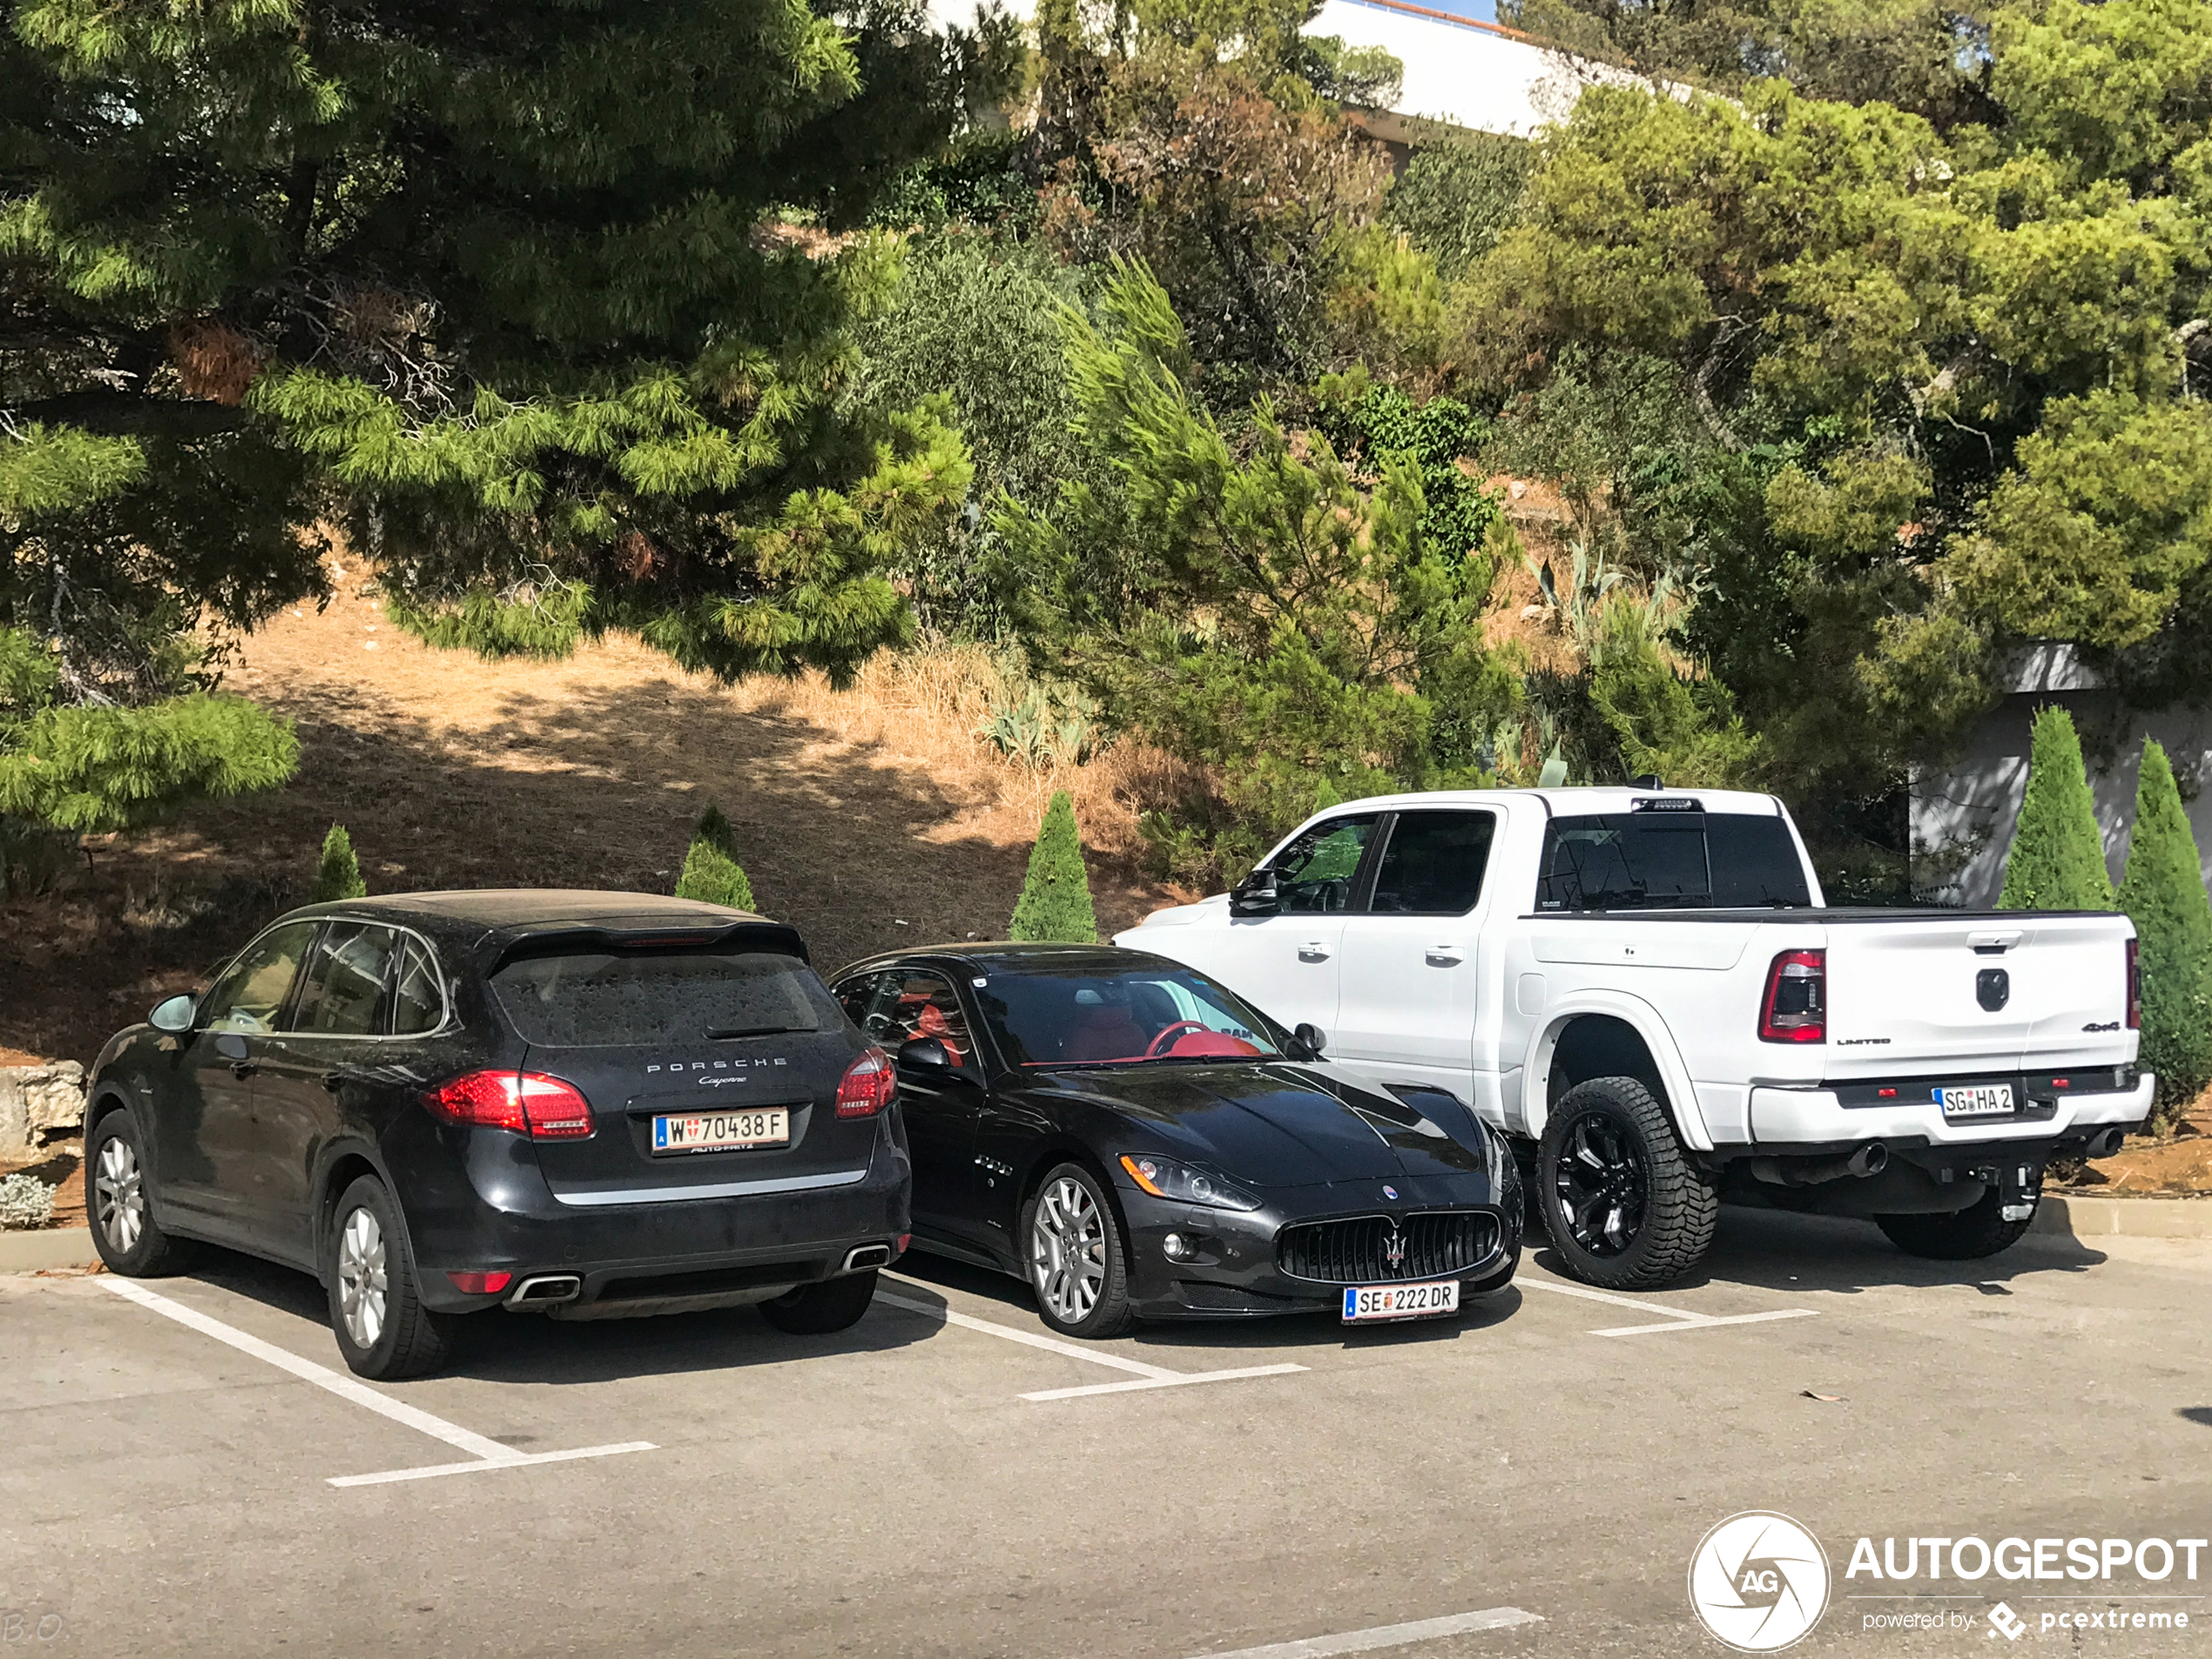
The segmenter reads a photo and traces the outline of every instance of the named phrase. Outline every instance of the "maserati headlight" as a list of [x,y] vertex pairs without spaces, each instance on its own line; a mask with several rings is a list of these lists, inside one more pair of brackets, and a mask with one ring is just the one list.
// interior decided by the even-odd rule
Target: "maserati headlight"
[[1149,1154],[1123,1155],[1119,1160],[1123,1168],[1142,1190],[1155,1197],[1225,1210],[1246,1211],[1260,1209],[1263,1200],[1256,1195],[1217,1176],[1185,1164]]

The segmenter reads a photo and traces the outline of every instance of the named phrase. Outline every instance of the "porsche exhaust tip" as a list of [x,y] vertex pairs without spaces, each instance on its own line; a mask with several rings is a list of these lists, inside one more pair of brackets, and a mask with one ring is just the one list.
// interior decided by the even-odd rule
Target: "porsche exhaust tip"
[[511,1308],[529,1308],[555,1305],[575,1301],[581,1291],[581,1278],[575,1274],[549,1274],[523,1278],[509,1295],[506,1305]]
[[876,1244],[856,1247],[849,1251],[844,1259],[842,1271],[850,1272],[886,1266],[893,1260],[893,1251],[887,1244]]

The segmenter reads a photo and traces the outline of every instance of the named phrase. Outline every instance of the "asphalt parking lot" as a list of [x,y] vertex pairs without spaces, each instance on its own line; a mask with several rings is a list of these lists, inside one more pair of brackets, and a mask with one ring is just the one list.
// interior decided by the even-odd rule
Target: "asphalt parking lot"
[[[597,1325],[494,1315],[446,1375],[370,1389],[342,1372],[311,1280],[232,1256],[144,1286],[94,1277],[0,1279],[0,1651],[306,1653],[829,1655],[1170,1659],[1273,1649],[1268,1659],[1382,1650],[1413,1658],[1723,1653],[1689,1614],[1687,1563],[1708,1528],[1745,1508],[1781,1511],[1821,1539],[1834,1577],[1831,1605],[1798,1653],[2201,1652],[2212,1646],[2212,1581],[1881,1584],[1844,1570],[1858,1536],[2204,1536],[2212,1515],[2212,1244],[2040,1240],[1957,1270],[1899,1257],[1870,1227],[1730,1211],[1706,1274],[1667,1292],[1602,1300],[1527,1259],[1521,1285],[1460,1322],[1349,1332],[1331,1320],[1158,1328],[1089,1351],[1048,1338],[1016,1284],[910,1257],[859,1327],[834,1339],[779,1336],[747,1310]],[[2043,1629],[2042,1613],[2136,1605],[2194,1615],[2159,1635]],[[1939,1630],[1869,1627],[1899,1607],[1968,1615]],[[2006,1595],[2026,1631],[1993,1650],[1986,1613]]]

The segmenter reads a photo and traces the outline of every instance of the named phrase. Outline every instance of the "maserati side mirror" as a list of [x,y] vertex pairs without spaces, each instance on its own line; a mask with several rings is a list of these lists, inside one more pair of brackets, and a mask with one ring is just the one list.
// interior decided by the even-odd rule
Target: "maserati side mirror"
[[1308,1022],[1298,1024],[1292,1034],[1295,1042],[1301,1052],[1292,1057],[1317,1062],[1323,1058],[1326,1039],[1325,1033],[1316,1025]]
[[1231,914],[1239,916],[1261,916],[1276,914],[1279,909],[1280,900],[1274,872],[1263,867],[1255,870],[1231,891],[1230,906]]
[[166,1033],[183,1034],[192,1030],[196,1009],[196,1000],[189,995],[179,994],[170,997],[157,1004],[148,1016],[147,1022],[155,1028]]
[[953,1069],[953,1061],[942,1042],[936,1037],[925,1036],[910,1039],[900,1045],[896,1055],[897,1063],[902,1067],[948,1070]]

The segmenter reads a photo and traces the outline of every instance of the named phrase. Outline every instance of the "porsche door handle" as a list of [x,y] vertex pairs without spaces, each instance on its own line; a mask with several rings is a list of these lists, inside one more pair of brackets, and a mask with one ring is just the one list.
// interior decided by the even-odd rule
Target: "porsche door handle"
[[1328,960],[1332,953],[1324,942],[1316,941],[1309,942],[1300,947],[1297,954],[1301,961],[1318,962]]
[[229,1068],[233,1076],[240,1080],[251,1077],[259,1070],[258,1064],[249,1061],[241,1061],[232,1063]]

